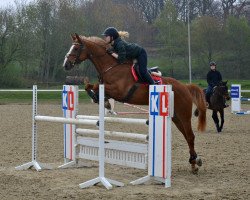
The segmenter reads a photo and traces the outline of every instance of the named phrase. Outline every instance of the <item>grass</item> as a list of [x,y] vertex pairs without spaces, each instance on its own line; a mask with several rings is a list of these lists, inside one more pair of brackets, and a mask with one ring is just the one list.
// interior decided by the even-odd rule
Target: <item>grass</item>
[[[241,84],[241,89],[250,90],[250,80],[228,80],[227,86],[228,84],[229,88],[232,84]],[[203,88],[206,88],[207,86],[207,81],[205,80],[192,80],[192,83],[194,83],[198,85]],[[181,82],[185,83],[189,83],[189,80],[181,80]]]
[[[32,102],[32,92],[0,92],[0,104],[19,103],[24,103],[31,104]],[[48,102],[60,103],[62,100],[62,93],[60,92],[38,92],[38,96],[37,97],[39,102]],[[83,101],[87,101],[91,99],[87,96],[86,92],[79,92],[79,100]]]
[[[32,92],[0,92],[0,104],[19,103],[26,103],[31,104],[32,102]],[[62,101],[62,96],[61,92],[38,92],[38,101],[41,102],[48,102],[48,101],[52,103],[54,102],[59,103]],[[229,80],[228,83],[229,87],[232,84],[241,84],[241,88],[246,90],[250,90],[250,80]],[[193,80],[192,83],[194,83],[203,88],[206,88],[207,86],[206,80]],[[91,99],[87,96],[86,92],[79,92],[79,97],[81,101],[88,101]],[[250,93],[242,93],[242,97],[243,96],[247,98],[250,98]],[[181,82],[185,83],[189,83],[189,80],[181,80]],[[54,87],[49,89],[55,89],[55,88],[59,89],[63,86]]]

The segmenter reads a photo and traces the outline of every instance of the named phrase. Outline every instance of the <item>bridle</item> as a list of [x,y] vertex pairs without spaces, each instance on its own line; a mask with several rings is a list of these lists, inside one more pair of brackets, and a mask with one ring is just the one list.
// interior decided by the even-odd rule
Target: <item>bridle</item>
[[81,60],[80,59],[81,52],[83,51],[84,47],[84,45],[79,43],[73,43],[71,48],[75,49],[74,48],[73,46],[79,46],[79,48],[77,50],[76,54],[68,53],[66,54],[65,58],[73,57],[74,59],[74,61],[72,63],[73,67],[75,64],[80,64]]
[[[72,46],[79,46],[78,50],[77,48],[77,52],[76,54],[68,53],[66,54],[65,58],[74,57],[74,61],[72,63],[73,65],[78,64],[80,64],[81,60],[80,61],[80,56],[82,52],[85,48],[84,49],[84,45],[83,43],[79,43],[76,42],[72,43]],[[106,50],[104,54],[98,55],[94,55],[92,52],[88,51],[87,54],[88,54],[90,58],[96,58],[105,56],[107,54]],[[90,40],[88,40],[88,41],[93,43],[98,46],[105,48],[105,46],[98,44],[97,43]]]
[[[67,53],[65,57],[66,58],[73,57],[74,60],[72,61],[71,62],[74,67],[75,64],[79,64],[83,61],[81,59],[80,61],[80,56],[83,50],[85,50],[84,45],[85,44],[74,42],[72,45],[71,49],[74,49],[74,46],[79,46],[79,48],[77,48],[76,53]],[[100,55],[95,55],[92,51],[91,53],[87,48],[87,54],[90,59],[92,59],[102,57],[106,55],[108,53],[106,52]],[[119,63],[116,63],[108,67],[101,73],[100,73],[99,77],[102,79],[105,73],[106,73],[111,70],[115,67],[119,65]],[[88,41],[93,43],[98,46],[105,48],[105,46],[98,44],[97,43],[90,40],[88,40]],[[99,64],[98,64],[99,66],[101,65]],[[101,66],[100,68],[102,68]]]
[[225,85],[219,85],[214,87],[214,90],[215,92],[217,87],[219,91],[217,91],[217,94],[224,97],[225,98],[227,98],[229,95],[227,90],[227,86]]

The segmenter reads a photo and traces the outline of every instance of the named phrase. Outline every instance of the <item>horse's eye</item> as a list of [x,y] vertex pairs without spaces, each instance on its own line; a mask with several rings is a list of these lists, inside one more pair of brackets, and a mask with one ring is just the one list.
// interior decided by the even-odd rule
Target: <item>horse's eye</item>
[[76,47],[75,46],[74,51],[77,51],[79,49]]

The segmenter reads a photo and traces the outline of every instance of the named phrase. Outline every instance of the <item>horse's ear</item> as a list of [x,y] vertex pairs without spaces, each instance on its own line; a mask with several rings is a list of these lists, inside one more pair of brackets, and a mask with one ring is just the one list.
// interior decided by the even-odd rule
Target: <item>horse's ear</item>
[[80,44],[82,44],[82,40],[81,39],[77,33],[75,33],[75,36],[77,40]]
[[71,33],[71,37],[74,42],[76,40],[76,36],[72,34]]

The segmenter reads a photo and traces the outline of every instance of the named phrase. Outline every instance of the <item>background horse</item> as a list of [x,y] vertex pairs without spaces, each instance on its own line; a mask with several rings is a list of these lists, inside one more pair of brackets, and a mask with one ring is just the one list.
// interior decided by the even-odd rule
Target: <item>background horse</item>
[[[105,95],[116,100],[117,101],[140,105],[148,105],[149,101],[149,86],[144,84],[140,84],[135,81],[131,72],[132,61],[127,62],[129,63],[118,64],[117,60],[107,53],[108,46],[102,38],[94,37],[87,37],[75,35],[71,35],[73,43],[68,53],[66,54],[63,66],[67,70],[71,69],[76,65],[87,59],[89,59],[93,63],[99,75],[100,83],[104,83],[105,89]],[[174,92],[174,116],[172,120],[183,135],[188,143],[190,156],[189,160],[193,172],[197,172],[199,168],[195,165],[202,166],[202,161],[197,156],[194,146],[195,135],[194,135],[191,124],[192,112],[192,104],[195,103],[199,112],[198,121],[198,130],[203,131],[205,130],[206,122],[206,107],[205,98],[202,90],[197,86],[193,84],[186,85],[172,78],[162,77],[163,84],[171,84]],[[96,93],[98,89],[98,84],[91,85],[87,84],[85,87],[86,91],[94,90]]]
[[[229,100],[230,98],[228,91],[227,82],[227,81],[225,82],[221,82],[216,86],[213,88],[213,92],[211,96],[210,97],[210,104],[208,108],[212,110],[212,117],[216,126],[217,132],[221,132],[223,128],[224,122],[224,116],[225,100]],[[220,114],[221,121],[219,124],[218,111]]]

